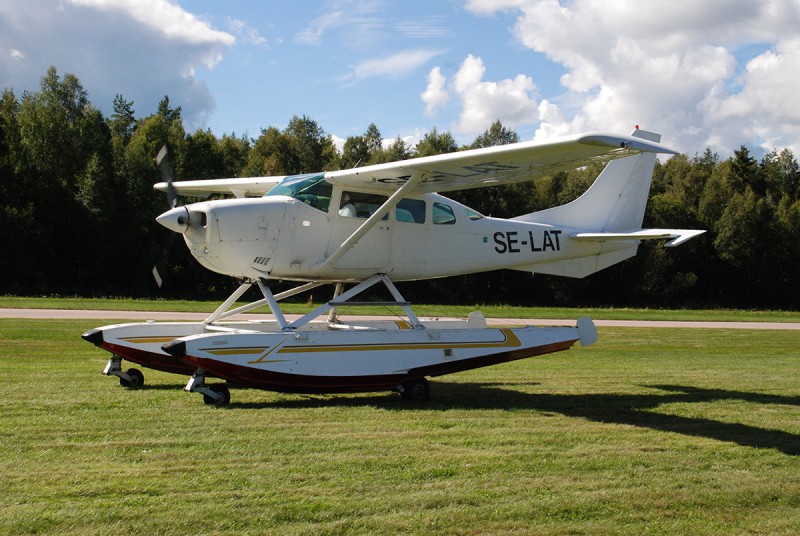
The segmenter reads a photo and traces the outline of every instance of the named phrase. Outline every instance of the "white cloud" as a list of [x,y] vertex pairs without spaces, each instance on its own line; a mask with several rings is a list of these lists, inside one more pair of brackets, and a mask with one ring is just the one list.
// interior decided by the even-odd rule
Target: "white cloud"
[[[70,4],[93,8],[98,11],[115,12],[121,13],[175,41],[193,44],[205,45],[214,43],[224,46],[230,46],[234,44],[234,38],[229,34],[213,29],[210,25],[184,10],[169,0],[67,0]],[[209,67],[217,62],[212,60]]]
[[446,89],[446,78],[442,75],[440,67],[434,67],[427,76],[428,84],[425,90],[421,95],[422,100],[425,104],[425,115],[429,116],[433,115],[434,111],[441,106],[449,101],[449,95]]
[[386,57],[369,59],[358,64],[348,73],[339,79],[350,83],[372,78],[400,78],[418,69],[443,52],[439,50],[415,49],[402,51]]
[[521,74],[512,79],[507,79],[496,82],[483,81],[485,67],[481,58],[469,55],[464,61],[452,81],[453,90],[462,102],[462,109],[456,131],[464,133],[478,133],[486,129],[495,121],[499,119],[506,125],[512,127],[522,124],[530,124],[538,121],[538,112],[535,100],[535,84],[531,78]]
[[477,14],[486,15],[490,15],[497,11],[520,7],[526,3],[526,0],[468,0],[465,7],[469,10]]
[[[800,73],[800,36],[780,42],[774,51],[770,50],[754,58],[747,63],[745,71],[742,75],[742,89],[739,93],[716,99],[709,99],[707,109],[708,116],[715,122],[724,125],[737,125],[747,137],[762,140],[762,146],[767,149],[776,146],[792,146],[800,149],[800,93],[797,87],[796,73]],[[729,136],[734,136],[737,132],[731,132]],[[793,149],[796,154],[800,153]]]
[[331,138],[334,145],[339,152],[342,152],[346,139],[335,134],[331,134]]
[[398,33],[406,37],[414,39],[439,39],[451,36],[452,32],[444,16],[437,15],[427,17],[398,21],[393,24]]
[[452,98],[458,99],[461,109],[458,122],[453,127],[456,132],[467,134],[477,134],[485,130],[498,119],[506,126],[514,127],[525,124],[533,124],[538,121],[539,115],[536,100],[536,87],[532,78],[521,74],[512,79],[506,79],[496,82],[484,81],[485,69],[482,59],[469,54],[448,83],[437,66],[428,74],[428,85],[421,97],[426,106],[426,112],[429,116],[437,108]]
[[[794,79],[800,70],[800,0],[765,0],[746,2],[731,0],[677,0],[649,5],[645,10],[639,0],[470,0],[466,8],[477,15],[491,15],[503,10],[516,16],[514,34],[521,43],[567,69],[561,80],[565,94],[550,96],[538,106],[542,121],[535,137],[543,138],[580,129],[628,131],[636,124],[662,132],[667,143],[689,152],[701,152],[707,144],[723,153],[744,144],[767,147],[779,143],[800,155],[800,96]],[[742,56],[744,50],[750,50],[750,57]]]
[[[546,139],[555,138],[569,134],[575,127],[564,117],[558,106],[544,98],[540,103],[538,109],[541,122],[539,129],[539,137]],[[579,127],[576,131],[582,130]]]
[[333,28],[337,28],[345,24],[345,16],[343,12],[338,11],[326,13],[314,20],[311,24],[296,35],[295,39],[299,44],[316,45],[320,43],[324,34]]
[[295,39],[296,43],[311,45],[319,45],[327,33],[338,31],[337,39],[358,48],[367,46],[379,36],[384,23],[378,16],[380,9],[380,3],[374,0],[334,0],[305,28],[296,34]]
[[227,20],[227,25],[229,29],[236,37],[238,41],[249,44],[259,46],[264,46],[268,43],[266,38],[262,36],[258,30],[250,26],[244,21],[229,17]]
[[142,116],[154,113],[160,99],[167,94],[173,106],[181,106],[188,129],[202,127],[216,104],[208,88],[195,74],[198,69],[215,67],[235,41],[234,36],[214,28],[208,23],[183,10],[171,0],[63,0],[55,10],[53,3],[22,0],[8,0],[0,3],[0,50],[23,51],[18,54],[0,54],[0,87],[13,89],[19,95],[26,90],[38,90],[40,79],[51,65],[58,69],[59,74],[72,73],[78,77],[93,103],[109,114],[115,94],[120,94],[133,103],[137,114]]

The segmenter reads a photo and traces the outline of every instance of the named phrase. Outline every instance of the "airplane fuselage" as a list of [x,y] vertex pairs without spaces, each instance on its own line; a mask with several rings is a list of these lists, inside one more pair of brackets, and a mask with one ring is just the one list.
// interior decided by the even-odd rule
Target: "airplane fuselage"
[[[189,224],[183,236],[194,257],[206,268],[222,274],[253,279],[268,278],[293,280],[340,281],[362,280],[376,273],[386,274],[396,281],[443,277],[506,268],[536,271],[535,266],[581,257],[590,257],[609,250],[631,248],[631,242],[610,244],[580,242],[570,238],[575,229],[521,221],[485,217],[457,202],[435,193],[405,199],[365,234],[347,254],[333,264],[323,265],[324,261],[367,220],[371,209],[383,202],[380,195],[345,191],[332,186],[329,198],[278,195],[203,202],[187,206]],[[351,195],[360,199],[352,210],[345,209],[344,205]]]

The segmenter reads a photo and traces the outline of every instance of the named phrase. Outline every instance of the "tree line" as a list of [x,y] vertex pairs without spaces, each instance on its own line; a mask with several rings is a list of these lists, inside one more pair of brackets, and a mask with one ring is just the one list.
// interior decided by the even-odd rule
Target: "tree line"
[[[6,252],[0,256],[0,294],[212,298],[226,297],[236,282],[203,269],[190,256],[186,247],[153,219],[168,207],[164,195],[151,189],[160,176],[154,158],[164,143],[170,148],[176,180],[294,174],[332,170],[515,142],[519,136],[498,121],[467,146],[459,146],[451,134],[432,129],[413,148],[399,138],[385,146],[380,130],[372,123],[362,135],[349,137],[340,152],[324,129],[308,116],[294,116],[283,130],[271,125],[254,138],[232,134],[217,137],[209,130],[185,131],[180,109],[164,97],[153,114],[138,118],[132,102],[117,94],[110,117],[105,117],[90,101],[77,76],[50,68],[41,80],[40,90],[16,96],[12,88],[3,90],[0,105],[0,234]],[[582,280],[504,271],[403,284],[401,289],[411,301],[431,303],[604,306],[797,308],[800,298],[797,276],[800,251],[800,172],[794,155],[788,149],[768,151],[759,161],[743,145],[724,161],[709,149],[693,156],[679,155],[656,164],[644,226],[708,229],[707,233],[675,249],[650,242],[643,242],[636,257]],[[489,216],[510,217],[569,202],[585,191],[603,167],[600,163],[582,169],[561,173],[542,181],[454,192],[449,196]],[[151,275],[152,265],[165,254],[168,258],[164,288],[158,289]]]

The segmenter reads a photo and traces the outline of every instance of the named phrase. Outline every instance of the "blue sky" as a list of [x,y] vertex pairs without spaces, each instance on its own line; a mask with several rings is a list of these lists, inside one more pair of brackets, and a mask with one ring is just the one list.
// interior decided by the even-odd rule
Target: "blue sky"
[[149,116],[166,93],[183,110],[187,129],[209,128],[218,135],[235,132],[255,137],[267,126],[285,127],[292,115],[309,115],[339,143],[375,123],[386,138],[402,137],[412,144],[433,128],[451,132],[460,143],[469,143],[497,118],[529,140],[593,130],[627,133],[636,125],[663,133],[663,142],[692,155],[710,146],[724,157],[743,143],[755,150],[788,147],[800,155],[800,93],[795,86],[800,67],[800,0],[703,0],[651,1],[644,10],[640,0],[437,0],[393,2],[386,0],[229,1],[199,0],[6,0],[0,4],[0,88],[12,88],[19,98],[25,90],[35,90],[50,64],[79,77],[94,104],[109,116],[117,92],[133,102],[138,116]]
[[[426,86],[426,76],[432,67],[439,65],[444,73],[454,74],[468,54],[480,55],[487,64],[487,77],[494,79],[512,78],[518,74],[520,65],[531,65],[537,60],[551,71],[558,72],[558,66],[515,43],[509,32],[514,20],[508,14],[480,17],[470,14],[457,2],[422,2],[374,4],[338,16],[337,5],[307,2],[275,2],[276,9],[257,7],[257,2],[233,3],[221,13],[217,2],[193,1],[182,4],[223,28],[228,17],[247,21],[264,41],[235,47],[216,68],[198,72],[198,78],[206,82],[214,95],[227,96],[216,99],[217,109],[209,121],[212,130],[256,132],[267,123],[284,126],[293,114],[307,114],[330,132],[342,137],[362,134],[373,121],[386,137],[406,136],[436,126],[441,129],[450,129],[451,109],[425,117],[425,104],[420,97]],[[551,86],[558,75],[546,77]],[[352,5],[342,9],[355,10]]]
[[[487,80],[511,79],[523,71],[536,72],[542,77],[533,93],[543,90],[557,91],[560,66],[517,43],[511,34],[514,18],[509,12],[480,17],[468,12],[460,1],[371,2],[274,2],[274,9],[255,2],[222,3],[210,1],[188,1],[180,4],[219,28],[225,28],[231,18],[244,21],[257,32],[259,38],[232,48],[217,68],[197,71],[197,78],[205,82],[213,94],[233,97],[215,100],[217,108],[208,124],[214,131],[258,132],[262,126],[285,126],[293,114],[305,114],[316,120],[327,131],[340,137],[362,134],[370,123],[375,123],[387,138],[410,136],[433,127],[449,131],[458,103],[450,103],[434,113],[425,115],[426,106],[420,96],[427,86],[426,75],[436,65],[446,75],[453,76],[469,53],[484,59]],[[514,126],[533,136],[534,117],[527,123]],[[458,136],[471,142],[474,132],[458,132]]]

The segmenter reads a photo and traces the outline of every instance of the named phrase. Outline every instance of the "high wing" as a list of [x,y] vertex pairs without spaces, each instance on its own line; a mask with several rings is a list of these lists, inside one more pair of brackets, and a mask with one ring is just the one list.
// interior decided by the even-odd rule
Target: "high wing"
[[[283,180],[286,176],[270,176],[266,177],[234,178],[203,180],[176,181],[172,183],[178,195],[202,198],[206,198],[215,193],[233,195],[237,197],[262,196]],[[160,182],[154,185],[155,189],[166,192],[168,187],[166,182]]]
[[[590,133],[562,138],[547,142],[527,142],[477,149],[329,172],[324,175],[329,182],[350,188],[371,190],[389,194],[396,191],[413,177],[416,184],[411,188],[405,188],[406,195],[449,191],[522,182],[585,166],[594,162],[625,157],[641,152],[678,154],[664,145],[637,137],[598,133]],[[282,176],[181,181],[173,182],[177,195],[205,198],[215,193],[239,197],[264,195],[286,177]],[[166,192],[168,187],[166,182],[158,182],[153,188]]]
[[[329,256],[318,263],[315,268],[321,271],[334,265],[406,195],[448,191],[521,182],[552,175],[560,171],[570,170],[600,161],[625,157],[643,152],[677,154],[677,152],[658,143],[636,136],[622,136],[599,133],[592,133],[563,138],[549,142],[526,142],[465,151],[326,173],[324,178],[329,182],[358,190],[372,190],[389,195],[387,201],[376,211]],[[623,237],[606,235],[606,239],[620,239]],[[684,240],[675,240],[674,245]]]
[[406,193],[407,195],[458,190],[526,181],[585,166],[593,162],[619,158],[643,152],[677,154],[677,152],[660,144],[637,137],[597,133],[591,133],[562,138],[547,142],[526,142],[464,151],[325,173],[325,177],[329,182],[350,188],[365,189],[388,193],[395,191],[414,177],[418,183]]

